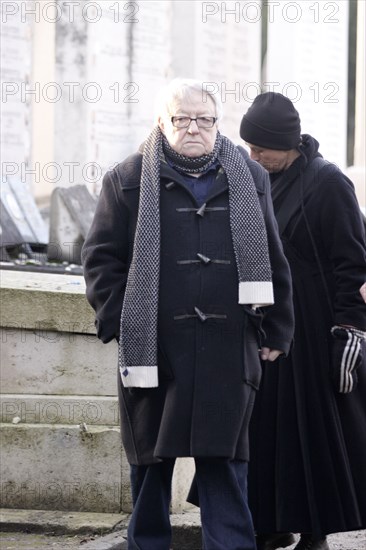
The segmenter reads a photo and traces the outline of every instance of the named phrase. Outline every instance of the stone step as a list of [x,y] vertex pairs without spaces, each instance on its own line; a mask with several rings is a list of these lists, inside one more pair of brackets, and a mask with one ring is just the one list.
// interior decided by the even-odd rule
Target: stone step
[[[67,510],[104,513],[130,512],[132,508],[130,485],[130,468],[121,444],[120,431],[118,426],[83,424],[1,423],[0,428],[2,445],[0,451],[1,477],[1,486],[0,505],[6,508],[12,508]],[[194,473],[194,462],[192,458],[177,458],[172,483],[172,513],[183,513],[191,508],[186,499]]]
[[68,534],[91,534],[96,533],[100,534],[108,532],[118,528],[123,528],[127,525],[129,514],[121,514],[82,512],[67,512],[56,510],[46,510],[24,509],[0,508],[0,523],[3,531],[25,531],[45,533],[49,532],[53,533]]
[[[107,514],[34,510],[0,509],[0,520],[4,543],[8,542],[7,532],[12,531],[11,541],[14,545],[8,547],[13,549],[26,548],[47,548],[51,547],[60,550],[67,548],[80,548],[81,543],[84,550],[127,550],[126,533],[129,518],[128,514]],[[170,515],[173,536],[172,547],[176,550],[200,550],[201,544],[200,515],[197,508],[188,512]],[[80,540],[81,533],[85,535],[84,539]],[[75,540],[71,539],[70,535],[74,535]],[[53,534],[47,537],[44,533]],[[22,546],[25,542],[28,546]]]
[[83,276],[67,275],[60,275],[45,273],[26,273],[3,270],[1,274],[1,295],[2,307],[0,313],[0,323],[2,327],[16,327],[24,329],[30,329],[95,334],[94,319],[94,314],[85,297],[85,282]]
[[1,328],[0,335],[2,343],[0,353],[2,380],[1,393],[13,394],[74,395],[115,396],[117,391],[117,342],[112,342],[107,345],[102,345],[96,337],[91,335],[59,332],[46,329],[32,330],[13,328]]
[[8,508],[46,509],[118,513],[121,509],[128,510],[130,506],[129,467],[122,449],[119,429],[115,426],[90,426],[81,428],[77,425],[27,424],[0,424],[2,444],[0,454],[2,490],[1,495],[1,506]]
[[[2,445],[0,451],[2,491],[2,505],[8,508],[48,509],[52,510],[105,513],[129,512],[132,508],[130,492],[130,470],[121,442],[118,418],[117,390],[117,342],[104,345],[95,337],[94,315],[85,298],[85,284],[82,277],[62,275],[5,271],[1,276],[0,300],[1,350],[1,391],[3,395],[1,411],[1,429]],[[176,462],[172,485],[172,512],[179,513],[189,509],[186,498],[194,472],[193,458],[179,458]]]

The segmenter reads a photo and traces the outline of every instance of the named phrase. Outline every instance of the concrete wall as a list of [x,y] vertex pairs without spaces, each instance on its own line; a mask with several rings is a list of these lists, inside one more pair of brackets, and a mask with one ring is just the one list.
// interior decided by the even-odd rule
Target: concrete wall
[[[213,93],[219,94],[225,106],[220,130],[235,142],[240,142],[238,131],[241,117],[259,92],[273,90],[282,92],[294,101],[301,115],[303,131],[311,133],[320,141],[320,149],[324,157],[345,169],[346,157],[348,46],[348,0],[336,0],[332,2],[289,2],[285,0],[274,2],[209,2],[182,0],[141,0],[137,2],[72,0],[68,2],[48,2],[25,0],[21,2],[8,2],[3,15],[3,54],[1,72],[5,85],[3,106],[3,172],[29,186],[41,207],[46,205],[55,186],[67,187],[85,182],[91,192],[99,194],[103,173],[137,149],[153,125],[155,95],[160,86],[175,76],[184,76],[202,79]],[[350,168],[349,175],[355,182],[361,206],[366,207],[364,148],[364,95],[365,65],[364,61],[365,1],[358,0],[355,166]],[[268,30],[267,54],[262,64],[261,31]]]
[[347,174],[354,183],[357,196],[360,206],[366,215],[366,148],[365,137],[366,139],[365,124],[366,113],[365,104],[366,93],[365,88],[365,63],[366,7],[364,1],[358,0],[357,7],[358,12],[357,23],[357,54],[356,77],[356,102],[355,125],[354,165],[347,169]]
[[[114,513],[131,510],[128,464],[120,442],[118,406],[116,391],[117,361],[117,344],[102,345],[94,334],[94,315],[85,298],[84,279],[77,276],[1,271],[1,413],[1,506],[11,508],[66,510]],[[192,462],[188,459],[180,459],[177,464],[173,485],[172,510],[177,513],[186,508],[185,499],[192,475]]]

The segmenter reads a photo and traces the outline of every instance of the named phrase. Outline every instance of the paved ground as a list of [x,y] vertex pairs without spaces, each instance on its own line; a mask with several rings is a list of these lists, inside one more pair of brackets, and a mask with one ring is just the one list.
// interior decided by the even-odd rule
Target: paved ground
[[[36,550],[41,549],[64,550],[72,549],[87,550],[127,550],[127,545],[123,544],[125,531],[97,537],[97,536],[68,535],[60,536],[52,536],[44,534],[8,533],[0,533],[0,546],[1,550]],[[329,536],[329,545],[331,550],[366,550],[366,531],[354,531],[356,532],[343,533]],[[175,545],[174,550],[183,550]],[[196,547],[191,547],[191,550],[200,550]],[[291,546],[286,550],[292,550],[295,546]]]
[[1,550],[30,550],[43,549],[47,548],[57,550],[82,548],[81,543],[87,539],[87,537],[78,535],[74,536],[50,536],[41,534],[11,533],[3,533],[0,534],[0,546]]
[[[31,510],[4,509],[0,510],[0,520],[2,528],[0,535],[0,550],[33,550],[49,548],[55,550],[73,549],[86,550],[128,550],[125,540],[128,515],[124,514],[108,514]],[[184,512],[184,513],[172,515],[171,520],[173,530],[174,550],[197,550],[200,546],[200,521],[198,512]]]
[[[331,550],[366,550],[366,531],[365,530],[361,531],[356,531],[331,535],[328,538],[328,543]],[[289,547],[285,550],[292,550],[296,544]]]
[[[1,509],[0,514],[2,530],[0,534],[0,550],[36,550],[40,549],[63,550],[127,550],[125,537],[128,516],[122,514],[70,513],[29,510],[19,510]],[[173,541],[172,546],[174,550],[200,550],[200,529],[199,514],[195,512],[187,512],[182,514],[172,515],[171,520],[173,528]],[[332,535],[328,537],[330,550],[366,550],[366,530]],[[296,543],[286,549],[293,550]]]

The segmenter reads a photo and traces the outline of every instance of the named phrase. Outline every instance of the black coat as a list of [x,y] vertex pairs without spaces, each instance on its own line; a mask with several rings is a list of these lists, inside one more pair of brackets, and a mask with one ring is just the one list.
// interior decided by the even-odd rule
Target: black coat
[[[304,195],[303,210],[299,208],[282,229],[284,249],[290,264],[293,282],[295,317],[295,332],[294,345],[288,357],[280,360],[277,369],[274,365],[264,366],[262,384],[254,409],[251,427],[251,462],[249,470],[249,497],[256,529],[260,533],[287,531],[321,534],[366,528],[366,368],[360,368],[358,388],[349,394],[338,394],[333,388],[330,377],[332,344],[330,330],[334,324],[350,325],[366,331],[366,307],[358,291],[366,276],[365,237],[359,209],[352,184],[335,166],[330,165],[313,178],[310,192]],[[318,143],[309,136],[303,136],[305,157],[301,157],[277,180],[274,204],[276,217],[279,221],[289,217],[285,194],[280,192],[288,183],[301,194],[301,184],[306,182],[311,160],[318,155]]]
[[[197,215],[198,204],[177,171],[162,162],[160,205],[161,227],[161,254],[158,319],[158,362],[159,388],[124,389],[119,378],[122,439],[130,463],[147,464],[165,457],[192,456],[217,456],[248,460],[248,426],[255,394],[261,378],[261,368],[258,356],[258,324],[261,319],[250,308],[238,305],[238,279],[229,223],[228,185],[225,173],[220,168],[206,201],[204,216]],[[105,176],[94,220],[83,249],[83,258],[88,299],[96,312],[97,334],[106,343],[119,333],[120,317],[124,291],[132,250],[138,210],[142,154],[138,153],[128,158]],[[268,309],[262,326],[267,333],[265,342],[268,346],[288,352],[293,334],[293,319],[289,270],[279,239],[271,202],[268,178],[262,169],[248,161],[254,176],[267,227],[276,304]],[[192,316],[195,305],[203,312],[215,316],[204,321]],[[198,260],[197,252],[213,260],[207,264]]]

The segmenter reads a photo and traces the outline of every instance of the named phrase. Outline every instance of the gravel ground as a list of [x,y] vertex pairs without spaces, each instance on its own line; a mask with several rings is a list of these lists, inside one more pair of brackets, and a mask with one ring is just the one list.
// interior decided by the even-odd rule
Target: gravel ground
[[[95,545],[99,537],[77,536],[55,536],[26,533],[0,533],[0,546],[1,550],[31,550],[46,549],[58,550],[77,549],[82,550],[93,540]],[[335,534],[328,537],[329,546],[331,550],[366,550],[366,530]],[[100,537],[101,548],[105,548],[103,541],[104,537]],[[294,545],[286,549],[293,550]],[[173,550],[180,550],[178,547]]]
[[[366,530],[357,531],[334,534],[328,536],[328,543],[331,550],[366,550]],[[297,544],[289,547],[285,550],[292,550]]]
[[82,549],[81,542],[88,538],[84,536],[55,536],[27,533],[12,533],[0,533],[0,546],[1,550],[33,550],[50,548],[54,550],[75,549],[77,548]]

